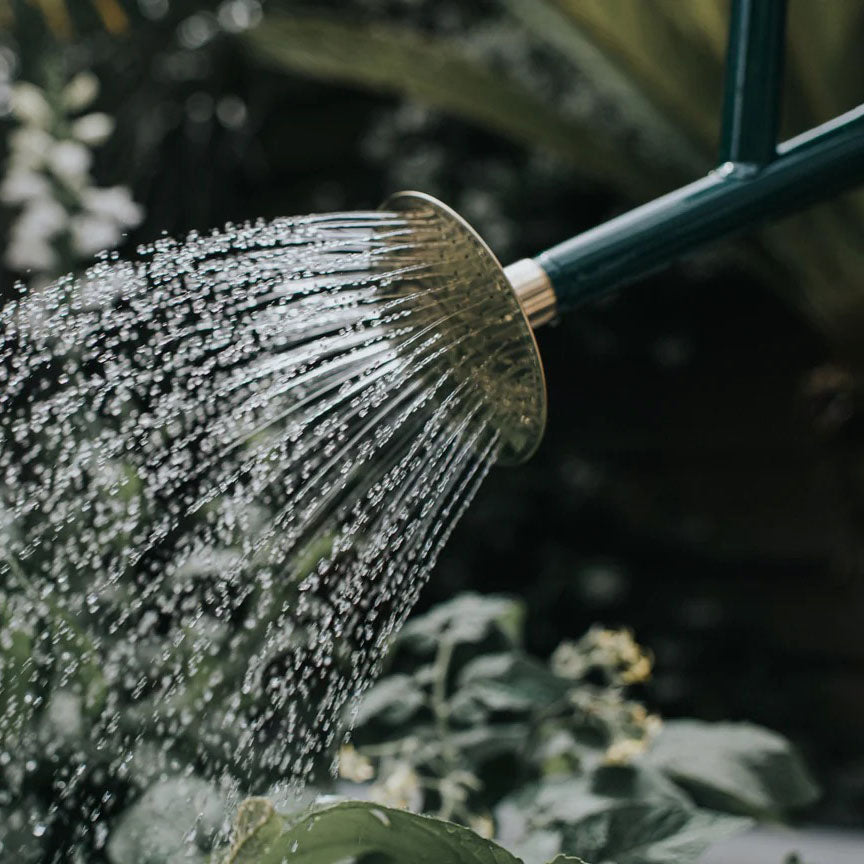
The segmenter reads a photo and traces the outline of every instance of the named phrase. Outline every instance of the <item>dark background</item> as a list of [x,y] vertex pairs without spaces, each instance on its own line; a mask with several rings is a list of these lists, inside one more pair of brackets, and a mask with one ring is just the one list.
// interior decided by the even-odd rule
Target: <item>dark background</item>
[[[421,601],[423,607],[463,590],[517,593],[527,603],[529,648],[542,654],[596,622],[629,626],[656,655],[656,673],[644,696],[665,715],[752,720],[780,730],[798,741],[827,792],[814,817],[838,824],[861,824],[864,813],[864,581],[862,577],[860,431],[857,361],[784,290],[796,277],[795,261],[774,259],[740,241],[702,254],[593,307],[575,313],[538,334],[549,387],[549,424],[543,445],[530,464],[494,471],[453,536]],[[265,64],[239,33],[218,31],[196,46],[182,27],[207,4],[185,2],[126,4],[129,28],[119,35],[106,32],[91,4],[75,0],[75,33],[59,37],[30,4],[14,3],[16,16],[2,38],[17,59],[16,75],[37,82],[52,68],[94,68],[103,84],[98,107],[117,118],[117,133],[99,152],[93,174],[104,183],[127,183],[148,214],[120,251],[130,256],[138,243],[234,221],[323,210],[372,208],[392,192],[408,186],[437,195],[468,216],[505,262],[528,255],[626,209],[640,194],[587,174],[578,164],[399,95],[311,78]],[[393,19],[438,34],[497,32],[501,5],[391,3],[316,4],[364,21]],[[550,85],[568,72],[510,22],[520,56],[512,71]],[[668,171],[635,152],[633,158],[656,184],[671,189]],[[0,271],[4,294],[11,297],[16,273]],[[229,123],[224,109],[239,102],[244,109]],[[4,210],[0,230],[7,231],[14,214]],[[704,109],[720,118],[717,96]]]

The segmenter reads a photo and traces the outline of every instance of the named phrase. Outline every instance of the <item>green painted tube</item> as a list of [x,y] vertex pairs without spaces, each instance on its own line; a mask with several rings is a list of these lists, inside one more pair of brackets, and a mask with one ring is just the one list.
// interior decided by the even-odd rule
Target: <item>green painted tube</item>
[[763,167],[776,157],[783,78],[783,68],[787,1],[783,0],[733,0],[730,17],[729,41],[727,53],[720,163],[733,162]]
[[775,159],[763,167],[728,161],[703,178],[551,248],[533,259],[549,275],[560,312],[594,299],[657,270],[705,244],[794,211],[864,182],[864,104],[777,147]]

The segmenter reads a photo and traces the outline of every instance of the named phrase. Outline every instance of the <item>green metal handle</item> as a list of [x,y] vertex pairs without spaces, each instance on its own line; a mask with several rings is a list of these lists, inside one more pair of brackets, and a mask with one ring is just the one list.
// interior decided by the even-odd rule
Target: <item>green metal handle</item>
[[864,182],[864,105],[777,147],[776,142],[781,91],[786,0],[734,0],[731,12],[720,166],[707,176],[550,249],[534,259],[549,276],[561,311],[591,300],[664,267],[677,258],[705,244],[801,208]]
[[726,68],[723,126],[721,136],[720,165],[729,161],[763,167],[775,158],[780,117],[786,20],[786,0],[735,0],[731,9]]

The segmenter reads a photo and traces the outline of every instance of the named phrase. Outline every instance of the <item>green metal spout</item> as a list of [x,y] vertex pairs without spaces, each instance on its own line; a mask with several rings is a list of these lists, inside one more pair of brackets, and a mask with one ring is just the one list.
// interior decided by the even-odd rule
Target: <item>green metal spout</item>
[[[719,167],[703,178],[547,250],[532,260],[545,272],[555,296],[555,311],[562,311],[597,298],[664,267],[680,257],[708,243],[787,214],[864,182],[864,105],[778,146],[776,141],[780,107],[786,8],[785,0],[734,0],[731,13],[726,78],[726,92]],[[520,262],[508,269],[518,294],[524,273],[536,283],[538,277]]]
[[761,170],[727,161],[705,177],[545,251],[534,259],[551,279],[560,312],[594,299],[655,271],[707,243],[786,214],[864,182],[864,105],[779,146],[776,158]]

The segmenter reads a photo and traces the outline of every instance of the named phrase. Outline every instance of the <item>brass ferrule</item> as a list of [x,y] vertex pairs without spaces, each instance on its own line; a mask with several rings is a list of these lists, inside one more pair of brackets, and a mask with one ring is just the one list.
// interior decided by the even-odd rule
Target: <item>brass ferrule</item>
[[504,272],[514,291],[532,328],[535,329],[554,319],[557,314],[557,305],[556,296],[549,277],[540,265],[532,259],[526,258],[517,261],[504,268]]

